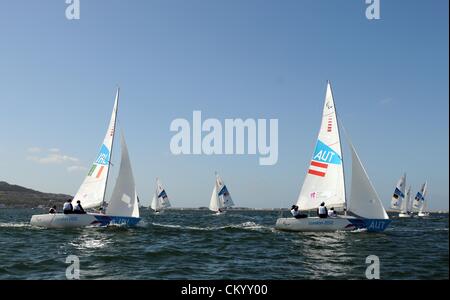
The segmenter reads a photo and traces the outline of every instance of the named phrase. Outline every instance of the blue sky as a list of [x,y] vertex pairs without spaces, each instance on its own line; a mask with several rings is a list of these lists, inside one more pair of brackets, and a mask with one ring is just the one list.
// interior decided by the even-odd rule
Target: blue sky
[[[2,1],[0,5],[0,179],[44,191],[74,194],[98,151],[110,117],[116,85],[122,87],[118,126],[125,131],[141,200],[150,200],[156,175],[161,178],[174,206],[190,207],[207,206],[213,186],[215,169],[221,174],[237,206],[260,207],[285,207],[296,201],[312,152],[319,126],[327,78],[331,80],[338,112],[384,204],[388,206],[394,185],[403,172],[407,172],[408,181],[416,191],[424,179],[429,181],[431,209],[448,209],[449,182],[448,1],[381,1],[381,19],[369,21],[365,18],[366,1],[303,0],[283,1],[234,0],[132,1],[81,0],[81,19],[70,21],[65,18],[65,1]],[[279,122],[279,160],[275,166],[259,166],[257,156],[175,156],[170,153],[169,142],[174,133],[169,131],[170,122],[176,118],[192,119],[192,110],[201,110],[204,118],[277,118]]]

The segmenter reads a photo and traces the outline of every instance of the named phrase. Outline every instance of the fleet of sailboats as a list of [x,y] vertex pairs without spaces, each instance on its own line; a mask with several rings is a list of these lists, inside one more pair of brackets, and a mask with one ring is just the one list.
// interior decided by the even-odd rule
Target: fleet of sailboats
[[[321,125],[313,155],[296,204],[300,210],[309,212],[302,218],[279,218],[274,225],[276,229],[290,231],[330,231],[363,229],[369,231],[383,231],[391,222],[348,135],[346,135],[346,141],[350,149],[352,170],[350,197],[346,194],[346,182],[344,174],[344,164],[340,130],[330,82],[327,82],[326,93]],[[119,89],[117,89],[115,100],[108,128],[99,152],[88,173],[75,195],[74,200],[79,200],[89,212],[85,214],[50,214],[32,215],[30,224],[43,227],[56,228],[91,226],[105,226],[115,224],[136,225],[140,220],[139,207],[140,203],[137,193],[128,150],[123,131],[120,140],[121,150],[120,165],[117,178],[109,201],[104,200],[109,180],[116,125],[119,97]],[[413,210],[417,210],[420,217],[428,216],[426,197],[427,191],[427,181],[423,184],[413,200],[410,186],[406,191],[406,172],[398,181],[391,199],[391,208],[399,211],[399,217],[413,217]],[[208,209],[218,214],[222,214],[234,204],[227,187],[216,171],[214,185]],[[171,206],[168,196],[160,180],[156,177],[156,185],[150,207],[155,213],[159,213]],[[322,218],[311,216],[311,212],[317,209],[321,202],[339,212],[336,217]]]
[[417,193],[414,199],[412,199],[411,186],[405,192],[406,180],[406,174],[403,174],[397,183],[391,201],[391,208],[395,210],[399,211],[398,218],[409,218],[414,217],[414,212],[418,212],[417,215],[419,217],[425,217],[430,215],[427,211],[426,206],[425,196],[427,191],[427,182],[425,182]]

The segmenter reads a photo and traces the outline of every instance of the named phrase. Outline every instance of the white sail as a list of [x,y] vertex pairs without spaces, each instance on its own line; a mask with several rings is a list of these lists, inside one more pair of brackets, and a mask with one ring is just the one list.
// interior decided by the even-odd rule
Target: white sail
[[154,193],[151,204],[150,208],[156,211],[158,209],[158,205],[156,195],[156,193]]
[[134,178],[128,151],[123,133],[121,134],[121,162],[118,176],[112,195],[107,207],[106,212],[107,215],[139,218],[139,210]]
[[220,205],[221,208],[225,208],[233,206],[234,204],[230,194],[226,186],[223,181],[219,175],[216,175],[216,179],[217,191],[218,196]]
[[99,153],[82,184],[75,195],[74,199],[75,201],[80,200],[84,208],[93,208],[103,205],[109,171],[113,143],[115,132],[116,119],[119,95],[119,89],[117,89],[114,106],[108,128],[102,145]]
[[414,203],[413,207],[416,209],[420,209],[422,207],[425,200],[425,195],[427,186],[427,182],[424,183],[424,185],[423,183],[419,192],[418,191],[414,199]]
[[407,214],[409,211],[411,196],[411,186],[409,186],[406,192],[404,200],[402,203],[401,208],[401,214]]
[[162,209],[167,208],[171,206],[169,199],[165,190],[162,184],[158,178],[157,177],[156,184],[156,189],[153,197],[152,202],[151,208],[156,211],[158,211]]
[[322,119],[320,130],[312,159],[297,201],[300,210],[309,210],[316,209],[323,201],[327,207],[333,206],[336,208],[345,207],[345,193],[344,174],[341,148],[339,130],[333,96],[330,83],[328,81]]
[[409,195],[408,204],[408,212],[412,212],[411,213],[413,212],[413,201],[412,194],[410,191]]
[[428,211],[427,206],[427,202],[425,201],[424,200],[419,210],[419,215],[421,215],[428,212],[427,209]]
[[210,202],[209,209],[213,211],[217,211],[220,209],[226,208],[230,207],[234,205],[234,203],[228,190],[226,186],[220,176],[216,173],[216,178],[214,188],[212,193]]
[[405,196],[406,175],[406,172],[399,180],[397,183],[396,187],[391,200],[391,208],[395,209],[399,209],[403,200],[404,200]]
[[217,184],[215,184],[213,190],[211,197],[210,203],[209,205],[209,209],[212,211],[218,211],[221,207],[219,199],[217,192]]
[[361,217],[371,219],[389,219],[389,218],[366,172],[353,145],[349,142],[352,154],[352,178],[351,197],[347,204],[348,210]]

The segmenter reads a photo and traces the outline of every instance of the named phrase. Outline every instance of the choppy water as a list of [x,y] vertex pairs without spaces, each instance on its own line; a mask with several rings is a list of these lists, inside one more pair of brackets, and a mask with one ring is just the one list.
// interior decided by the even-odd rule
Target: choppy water
[[255,211],[231,211],[224,215],[216,216],[206,211],[168,211],[160,215],[154,215],[147,211],[142,211],[143,222],[138,228],[117,227],[73,229],[42,229],[28,225],[32,214],[43,213],[39,210],[19,209],[0,209],[0,279],[65,279],[66,266],[65,260],[68,255],[77,255],[80,259],[81,279],[365,279],[366,261],[367,255],[377,255],[381,262],[380,274],[382,279],[449,279],[448,214],[436,214],[427,219],[394,219],[388,229],[383,233],[353,232],[319,233],[287,233],[274,230],[274,222],[280,216],[279,212]]

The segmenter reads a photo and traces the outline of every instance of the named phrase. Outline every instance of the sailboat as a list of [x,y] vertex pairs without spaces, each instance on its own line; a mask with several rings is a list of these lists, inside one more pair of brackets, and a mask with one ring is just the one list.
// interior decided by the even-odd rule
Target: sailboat
[[216,212],[217,215],[224,213],[225,213],[225,209],[230,207],[234,205],[233,201],[227,188],[220,176],[216,173],[215,172],[216,178],[213,190],[211,197],[209,208],[212,211]]
[[156,182],[156,187],[151,204],[151,209],[152,209],[157,213],[162,212],[162,210],[171,206],[169,199],[163,186],[159,179],[157,177]]
[[400,217],[398,218],[408,218],[413,217],[412,208],[412,207],[411,186],[410,185],[407,191],[406,190],[405,198],[402,203],[401,208],[401,210],[398,216]]
[[309,211],[316,210],[323,201],[328,208],[334,207],[338,211],[345,211],[344,215],[339,214],[335,217],[321,218],[317,217],[293,218],[279,218],[276,223],[275,228],[279,230],[294,231],[334,231],[362,229],[369,231],[383,231],[389,224],[390,220],[370,180],[353,145],[347,137],[352,155],[351,197],[347,200],[346,196],[344,171],[340,136],[333,96],[330,82],[327,82],[326,94],[321,126],[312,158],[297,201],[298,210]]
[[427,210],[427,203],[425,199],[425,198],[427,191],[427,182],[424,182],[426,183],[422,184],[420,191],[418,192],[417,193],[414,200],[414,208],[419,209],[418,216],[420,217],[424,217],[429,216],[429,212]]
[[110,168],[111,162],[113,144],[116,130],[116,123],[119,95],[119,89],[117,89],[113,110],[108,128],[102,145],[99,153],[88,173],[75,196],[73,202],[80,200],[82,205],[86,209],[92,209],[101,208],[100,212],[96,213],[76,214],[52,214],[32,215],[30,222],[31,225],[53,228],[63,228],[93,226],[104,226],[112,224],[122,224],[132,226],[137,224],[140,220],[137,194],[131,164],[127,147],[123,133],[121,136],[121,161],[118,176],[109,202],[105,203],[105,196]]
[[391,208],[396,210],[400,210],[401,204],[403,200],[404,202],[405,196],[406,174],[406,173],[401,176],[401,177],[397,183],[396,187],[391,200]]

